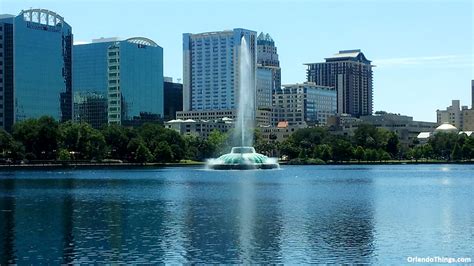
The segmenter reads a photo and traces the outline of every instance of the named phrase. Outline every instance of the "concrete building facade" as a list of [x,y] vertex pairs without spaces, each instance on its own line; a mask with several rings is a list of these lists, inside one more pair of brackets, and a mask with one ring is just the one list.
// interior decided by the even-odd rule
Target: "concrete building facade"
[[383,114],[378,114],[367,116],[362,116],[358,118],[348,115],[337,115],[330,118],[328,123],[329,129],[337,134],[348,135],[350,136],[354,134],[355,130],[362,124],[368,124],[394,132],[398,134],[401,145],[407,147],[413,144],[413,142],[421,132],[433,131],[437,127],[437,123],[421,121],[414,121],[413,117],[396,114],[385,113]]
[[238,93],[240,85],[239,79],[240,75],[239,65],[240,57],[241,38],[245,37],[251,56],[251,75],[255,82],[256,64],[256,32],[249,30],[236,28],[232,30],[194,34],[188,33],[183,34],[183,112],[203,110],[232,110],[236,108],[238,99]]
[[311,82],[307,82],[300,84],[283,85],[283,87],[274,94],[272,124],[275,125],[281,121],[288,121],[290,126],[307,124],[310,125],[326,125],[328,117],[335,115],[337,111],[337,104],[336,106],[337,96],[336,92],[333,87],[321,86]]
[[459,129],[463,130],[463,114],[464,110],[468,110],[468,106],[461,106],[459,100],[452,100],[452,102],[451,106],[449,106],[444,110],[438,110],[436,111],[437,117],[437,124],[440,125],[444,123],[448,123],[454,126]]
[[[281,71],[279,58],[277,48],[274,41],[270,35],[262,33],[258,34],[257,41],[257,68],[264,68],[270,70],[272,73],[272,82],[271,86],[273,91],[275,91],[281,87]],[[257,73],[257,79],[259,77]]]

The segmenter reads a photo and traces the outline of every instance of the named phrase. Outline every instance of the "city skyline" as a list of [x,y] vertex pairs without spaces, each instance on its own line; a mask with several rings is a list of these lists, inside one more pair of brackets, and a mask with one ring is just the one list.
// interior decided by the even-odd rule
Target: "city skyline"
[[[470,97],[469,83],[474,75],[472,55],[472,3],[468,1],[438,1],[434,3],[427,1],[408,2],[402,1],[390,1],[382,4],[369,1],[355,4],[348,1],[319,1],[315,3],[307,1],[288,2],[280,1],[265,1],[258,3],[247,1],[228,3],[216,1],[200,1],[191,3],[164,1],[157,2],[143,1],[138,5],[131,2],[120,1],[117,5],[110,5],[110,1],[90,2],[87,19],[78,11],[86,5],[78,1],[63,3],[56,1],[45,1],[40,4],[35,1],[6,1],[0,3],[0,12],[16,15],[22,10],[32,7],[49,9],[62,15],[74,28],[74,41],[78,43],[102,37],[112,37],[145,36],[156,41],[164,50],[164,75],[182,80],[182,34],[186,32],[197,32],[216,31],[234,28],[245,28],[259,32],[269,33],[275,41],[279,53],[282,71],[282,84],[301,83],[305,81],[305,63],[322,62],[325,57],[346,49],[362,49],[376,66],[374,70],[374,111],[382,110],[413,116],[416,120],[436,121],[436,110],[446,108],[452,99],[459,99],[463,105],[468,105]],[[213,16],[206,16],[210,7],[213,11]],[[185,12],[193,9],[193,13]]]

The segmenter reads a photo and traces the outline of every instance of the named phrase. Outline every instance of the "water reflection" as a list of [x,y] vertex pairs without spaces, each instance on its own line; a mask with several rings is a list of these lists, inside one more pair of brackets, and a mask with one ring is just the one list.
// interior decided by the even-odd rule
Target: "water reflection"
[[[289,167],[280,171],[201,171],[194,169],[167,169],[144,171],[13,172],[0,174],[0,264],[36,264],[40,262],[55,264],[118,263],[283,263],[402,263],[409,252],[434,250],[443,255],[456,254],[473,254],[471,246],[473,235],[462,231],[472,225],[473,206],[469,196],[474,186],[473,180],[468,178],[470,171],[460,170],[442,171],[438,169],[428,170],[422,167],[421,172],[408,168],[402,171],[377,167],[354,171],[341,167]],[[413,240],[410,235],[420,237]]]
[[8,265],[16,263],[15,248],[15,242],[14,244],[15,236],[15,197],[13,196],[15,191],[15,180],[11,178],[11,174],[6,173],[4,176],[5,179],[0,183],[0,239],[2,248],[0,250],[0,265]]

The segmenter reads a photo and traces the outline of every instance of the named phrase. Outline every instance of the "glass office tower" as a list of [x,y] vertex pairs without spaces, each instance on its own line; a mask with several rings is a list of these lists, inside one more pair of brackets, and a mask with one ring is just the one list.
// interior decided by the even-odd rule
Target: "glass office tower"
[[72,119],[72,46],[73,38],[71,26],[67,24],[61,16],[51,11],[44,9],[31,9],[22,11],[17,17],[5,16],[0,16],[0,21],[2,29],[12,29],[10,33],[3,33],[9,42],[1,45],[4,47],[0,61],[7,63],[11,60],[8,71],[2,74],[2,79],[14,82],[3,88],[4,96],[1,111],[3,115],[2,127],[10,131],[13,123],[29,118],[35,118],[45,115],[51,116],[60,122]]
[[[96,100],[84,102],[84,95],[93,95],[95,100],[100,94],[107,98],[107,123],[130,125],[138,125],[144,122],[157,121],[163,118],[163,49],[151,40],[141,37],[136,37],[121,41],[115,38],[93,40],[93,43],[74,46],[74,90],[76,95],[74,104],[81,112],[75,114],[75,120],[88,122],[97,127],[98,121],[102,121],[102,114],[94,111],[98,108]],[[89,111],[86,102],[90,102]]]

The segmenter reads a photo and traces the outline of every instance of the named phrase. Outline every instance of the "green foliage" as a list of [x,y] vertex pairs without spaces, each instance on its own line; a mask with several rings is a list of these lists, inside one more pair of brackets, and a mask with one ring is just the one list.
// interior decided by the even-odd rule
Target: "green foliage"
[[158,143],[154,151],[155,161],[160,162],[169,162],[173,160],[173,154],[171,148],[167,142],[166,141],[162,141]]
[[134,160],[135,162],[144,163],[151,162],[153,159],[153,155],[143,142],[140,142],[135,152]]
[[210,157],[216,157],[222,154],[222,153],[226,153],[229,152],[230,147],[226,144],[228,140],[228,135],[217,130],[213,130],[209,135],[207,139],[208,144],[207,144],[209,151],[208,150]]
[[353,149],[352,145],[349,141],[342,138],[338,138],[332,142],[333,160],[337,162],[345,161],[350,160],[353,156]]
[[456,143],[458,138],[458,134],[456,133],[450,133],[438,132],[438,133],[433,136],[435,137],[430,138],[429,143],[428,141],[429,145],[433,148],[434,153],[434,157],[438,158],[436,159],[441,159],[450,160],[452,151]]
[[101,132],[93,128],[87,123],[74,123],[69,121],[60,125],[59,130],[60,134],[61,146],[67,150],[73,152],[73,159],[84,159],[89,160],[94,159],[99,160],[105,157],[106,151],[106,143],[104,137]]
[[[118,125],[106,125],[99,131],[87,124],[68,122],[60,124],[50,117],[42,117],[38,119],[28,119],[14,124],[12,135],[0,129],[0,156],[5,159],[14,160],[85,160],[118,159],[128,162],[177,162],[184,160],[202,161],[209,158],[214,158],[230,150],[230,133],[225,133],[215,130],[206,138],[186,135],[182,136],[174,130],[167,129],[160,125],[149,123],[137,128],[125,127]],[[299,129],[283,142],[277,142],[275,136],[269,140],[263,138],[262,132],[257,128],[254,133],[255,147],[257,151],[271,156],[287,157],[293,164],[320,164],[331,161],[340,162],[355,160],[380,161],[401,158],[413,159],[417,161],[421,159],[470,160],[474,159],[474,136],[469,137],[465,134],[437,133],[425,145],[416,144],[411,149],[401,148],[399,139],[396,133],[368,125],[360,125],[352,137],[329,134],[327,127]]]
[[389,132],[388,134],[388,138],[385,151],[386,150],[389,153],[391,157],[395,157],[399,154],[400,148],[400,143],[398,135],[394,132]]
[[66,161],[71,160],[71,156],[68,150],[66,149],[60,149],[58,155],[58,159],[61,161]]
[[56,152],[59,145],[59,123],[50,117],[44,116],[38,119],[29,119],[18,122],[13,126],[13,135],[14,139],[22,143],[25,148],[25,152],[36,159],[47,160],[56,158]]
[[295,158],[288,161],[288,164],[293,165],[319,165],[326,164],[325,161],[322,160],[318,158],[311,158],[307,159],[301,158]]
[[326,162],[330,160],[333,156],[332,148],[330,145],[326,144],[322,144],[317,146],[316,145],[314,152],[314,158],[318,158]]
[[131,139],[137,136],[137,132],[133,128],[123,127],[119,125],[114,124],[110,124],[102,128],[101,132],[104,137],[107,147],[108,154],[107,157],[111,158],[122,159],[126,159],[130,158],[130,151],[127,147]]
[[138,134],[143,140],[147,148],[151,151],[153,151],[153,155],[156,160],[160,162],[171,161],[179,161],[184,159],[185,155],[186,143],[181,135],[177,132],[173,130],[164,128],[160,125],[151,123],[146,123],[138,129]]
[[379,158],[379,153],[374,149],[369,149],[365,150],[365,156],[364,156],[366,161],[378,161],[380,157]]
[[363,147],[361,146],[357,146],[357,147],[354,152],[354,158],[358,160],[358,162],[359,162],[365,158],[365,151]]
[[454,146],[453,151],[452,149],[451,156],[452,160],[457,161],[463,159],[463,154],[461,146],[457,143]]

